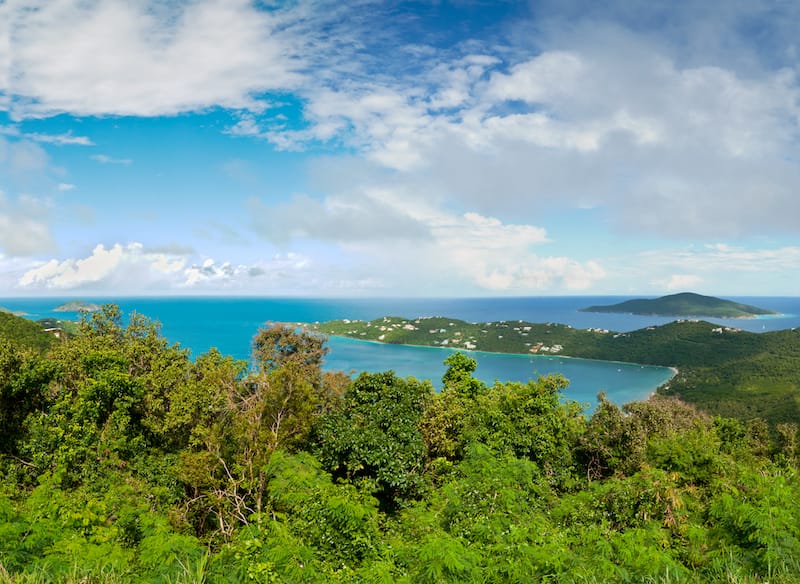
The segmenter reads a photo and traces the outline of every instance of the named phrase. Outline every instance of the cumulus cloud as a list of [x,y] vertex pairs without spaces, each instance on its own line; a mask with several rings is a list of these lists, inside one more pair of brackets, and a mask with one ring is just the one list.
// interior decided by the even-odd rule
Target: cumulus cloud
[[292,280],[291,273],[304,273],[310,262],[309,258],[300,254],[290,252],[285,254],[278,254],[265,261],[251,265],[235,265],[230,262],[218,262],[211,258],[207,258],[200,263],[189,266],[183,273],[184,280],[179,286],[187,288],[233,289],[253,292],[261,287]]
[[[543,206],[599,207],[615,217],[617,230],[670,237],[741,237],[778,231],[791,235],[800,231],[800,170],[794,162],[800,154],[800,83],[794,68],[781,66],[781,60],[753,54],[752,40],[742,36],[740,25],[753,17],[780,34],[775,43],[791,50],[792,37],[776,23],[775,15],[756,2],[726,8],[720,20],[695,2],[676,8],[670,38],[633,17],[634,13],[664,12],[639,5],[636,11],[612,10],[614,21],[592,9],[575,19],[571,30],[556,16],[572,12],[550,5],[538,21],[516,24],[517,40],[525,34],[537,38],[537,49],[526,47],[471,46],[462,54],[437,50],[405,52],[415,65],[380,63],[387,71],[375,69],[375,58],[356,54],[353,66],[363,68],[345,80],[324,76],[297,90],[305,97],[305,127],[279,125],[248,111],[230,131],[239,135],[266,139],[283,149],[300,149],[317,142],[343,143],[388,172],[386,180],[466,210],[533,221]],[[731,54],[700,46],[710,26],[731,44]],[[686,42],[695,44],[691,60],[682,49]]]
[[189,3],[123,2],[109,0],[87,3],[74,0],[48,1],[35,1],[33,7],[12,2],[5,10],[15,34],[9,35],[11,46],[4,59],[0,91],[10,97],[12,110],[18,117],[50,115],[65,112],[80,115],[129,115],[152,116],[199,110],[217,106],[232,108],[255,107],[255,95],[273,89],[284,89],[295,85],[297,77],[291,42],[282,32],[286,20],[281,10],[261,10],[248,0],[209,0]]
[[543,228],[526,224],[505,223],[498,218],[471,212],[460,214],[444,211],[436,205],[393,189],[374,189],[356,197],[333,198],[321,203],[306,197],[296,198],[286,204],[271,206],[258,202],[257,215],[271,219],[255,223],[255,228],[266,237],[279,242],[290,236],[294,242],[327,242],[335,244],[350,265],[359,265],[364,274],[369,274],[374,286],[397,293],[420,294],[463,293],[469,289],[499,293],[586,289],[606,275],[597,261],[580,261],[567,257],[538,254],[536,249],[551,242]]
[[459,217],[440,213],[429,218],[434,241],[406,254],[406,262],[410,276],[422,266],[427,269],[418,285],[425,286],[425,277],[440,286],[443,279],[463,283],[466,289],[475,288],[485,291],[526,293],[557,290],[584,290],[605,277],[605,272],[597,261],[582,262],[568,257],[542,255],[534,250],[548,242],[545,230],[531,225],[506,224],[495,218],[469,212]]
[[[314,189],[320,196],[296,195],[280,204],[257,198],[249,204],[253,230],[264,240],[285,247],[302,241],[332,243],[350,259],[393,257],[390,271],[377,260],[369,266],[380,283],[441,281],[495,291],[586,290],[609,275],[607,262],[553,252],[542,224],[553,207],[598,208],[619,233],[667,238],[741,241],[758,234],[796,235],[800,228],[800,145],[800,82],[793,57],[797,8],[747,1],[710,8],[702,2],[683,2],[666,9],[656,3],[612,2],[601,10],[586,2],[536,2],[534,20],[517,19],[503,42],[468,41],[450,46],[407,45],[396,20],[367,18],[362,4],[295,3],[292,7],[264,10],[245,0],[178,3],[61,0],[35,3],[36,11],[1,4],[0,30],[14,28],[11,50],[0,53],[0,106],[23,118],[59,114],[152,116],[222,107],[235,112],[228,135],[268,141],[275,149],[296,150],[327,144],[360,158],[365,173],[317,174]],[[791,247],[750,253],[733,246],[653,258],[645,281],[670,289],[703,284],[710,268],[722,274],[795,266]],[[285,273],[284,268],[234,264],[193,256],[181,276],[192,287]],[[31,137],[12,152],[0,142],[0,159],[20,170],[44,165],[40,143],[82,143],[82,136]],[[276,114],[277,102],[270,92],[289,95],[302,109],[299,121]],[[202,232],[208,239],[242,240],[212,225]],[[245,166],[233,160],[224,170],[244,181],[251,180]],[[132,160],[99,154],[91,158],[103,164],[130,164]],[[750,22],[767,32],[757,43],[742,24]],[[366,281],[364,274],[352,271],[352,281]]]
[[70,290],[87,288],[110,289],[118,285],[123,289],[140,289],[158,281],[168,280],[170,276],[180,272],[185,266],[185,259],[177,255],[148,252],[141,243],[132,243],[124,245],[118,243],[108,248],[101,244],[97,245],[88,257],[77,259],[71,258],[60,261],[53,259],[27,271],[20,279],[19,286],[25,287]]
[[[800,171],[797,167],[800,91],[797,74],[780,50],[789,51],[794,39],[780,19],[790,22],[796,11],[746,2],[711,11],[694,1],[667,10],[638,3],[634,10],[619,3],[601,12],[584,2],[536,4],[536,20],[516,22],[509,46],[471,41],[448,48],[404,45],[391,24],[378,30],[361,16],[361,7],[299,3],[284,9],[263,10],[244,0],[207,0],[185,4],[94,2],[39,2],[36,11],[5,7],[14,28],[13,46],[4,90],[20,115],[85,114],[161,115],[219,106],[239,111],[239,119],[227,130],[231,135],[269,140],[276,148],[292,150],[326,142],[351,148],[391,173],[391,183],[417,187],[451,207],[533,222],[539,209],[557,199],[560,205],[603,207],[617,218],[617,228],[674,237],[737,237],[776,230],[795,234],[800,228]],[[303,120],[291,123],[267,110],[276,104],[262,97],[270,91],[291,93],[302,102]],[[328,228],[296,214],[297,202],[274,212],[296,221],[296,232]],[[773,34],[760,50],[742,31],[742,23],[755,21]],[[289,237],[289,226],[265,225],[263,231]],[[311,218],[338,197],[328,194],[328,201],[312,203]],[[93,158],[102,163],[131,163],[102,154]],[[83,138],[66,135],[52,138],[76,143]],[[664,21],[670,26],[652,27],[646,23]],[[523,39],[536,38],[535,49]]]
[[[212,258],[199,258],[193,250],[174,244],[150,248],[136,242],[126,244],[116,243],[110,246],[99,244],[85,257],[38,261],[23,270],[19,261],[13,264],[19,275],[13,287],[26,293],[56,293],[66,291],[79,291],[95,293],[119,293],[122,289],[127,293],[182,293],[225,292],[248,294],[299,292],[309,286],[341,288],[354,281],[325,266],[317,266],[305,255],[293,252],[277,254],[250,264],[237,264],[227,261],[218,262]],[[8,259],[0,265],[10,264]]]

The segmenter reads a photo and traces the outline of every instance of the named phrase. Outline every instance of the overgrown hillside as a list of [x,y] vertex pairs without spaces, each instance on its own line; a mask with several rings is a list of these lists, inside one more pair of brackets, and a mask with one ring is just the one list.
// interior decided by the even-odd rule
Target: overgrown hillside
[[24,347],[39,351],[45,350],[51,346],[56,338],[53,335],[46,333],[40,325],[27,319],[12,314],[7,312],[0,311],[0,344],[4,341],[11,342],[20,347]]
[[589,419],[577,404],[560,400],[568,381],[558,376],[518,383],[483,384],[472,376],[477,362],[460,352],[448,356],[442,391],[436,394],[429,383],[389,372],[348,377],[321,371],[326,350],[323,338],[280,325],[260,330],[254,340],[253,366],[212,351],[191,360],[187,351],[165,341],[154,324],[137,315],[125,327],[115,306],[84,317],[78,334],[39,354],[17,344],[3,343],[0,363],[0,582],[476,582],[674,582],[800,583],[800,474],[797,424],[778,424],[771,434],[765,421],[713,418],[676,399],[661,397],[620,408],[603,399]]

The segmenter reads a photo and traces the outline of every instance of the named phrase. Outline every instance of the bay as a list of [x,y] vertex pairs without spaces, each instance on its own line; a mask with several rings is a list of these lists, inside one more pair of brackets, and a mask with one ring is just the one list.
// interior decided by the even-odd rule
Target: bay
[[[313,322],[344,318],[366,320],[388,315],[412,317],[439,315],[475,322],[506,320],[523,320],[531,322],[557,322],[579,328],[599,327],[622,332],[671,322],[674,318],[620,314],[585,313],[578,310],[589,305],[617,303],[632,298],[625,296],[570,296],[566,297],[394,299],[390,298],[368,299],[236,298],[206,297],[80,298],[88,302],[118,304],[126,314],[134,311],[159,321],[167,339],[191,350],[194,357],[215,346],[224,354],[246,360],[250,354],[250,339],[265,322]],[[478,361],[477,377],[489,383],[495,380],[523,381],[550,373],[563,373],[570,381],[567,398],[594,405],[597,392],[605,391],[611,400],[618,403],[644,398],[670,377],[671,372],[665,368],[556,357],[499,354],[470,352]],[[437,386],[445,369],[442,362],[449,353],[449,349],[387,345],[342,338],[330,338],[326,368],[332,370],[376,372],[391,369],[400,375],[432,380]],[[706,319],[713,322],[756,332],[800,327],[800,298],[749,297],[734,300],[778,311],[782,316],[753,319]],[[76,318],[74,313],[54,312],[54,308],[71,298],[0,298],[0,306],[26,312],[29,318]]]

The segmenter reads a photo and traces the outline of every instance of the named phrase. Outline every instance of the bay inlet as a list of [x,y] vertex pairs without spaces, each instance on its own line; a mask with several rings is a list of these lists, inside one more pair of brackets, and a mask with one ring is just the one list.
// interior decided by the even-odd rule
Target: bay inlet
[[[674,373],[671,369],[663,367],[555,356],[510,354],[475,351],[462,351],[479,362],[474,376],[489,384],[498,381],[516,381],[523,382],[550,374],[562,374],[571,382],[565,392],[564,398],[595,406],[598,392],[603,391],[612,402],[620,404],[647,398],[655,389],[669,380]],[[385,344],[341,337],[329,337],[328,341],[331,351],[326,361],[326,368],[331,370],[380,372],[391,369],[401,376],[413,376],[420,379],[429,379],[437,389],[445,369],[443,361],[456,350],[443,348]]]
[[[171,342],[189,348],[195,357],[215,346],[221,353],[241,359],[249,359],[252,338],[260,326],[269,321],[310,323],[344,318],[368,320],[391,314],[412,317],[423,315],[444,315],[473,322],[522,319],[532,322],[557,322],[578,328],[599,327],[622,332],[666,323],[673,319],[632,315],[583,313],[578,310],[589,305],[617,302],[627,297],[543,297],[521,298],[423,299],[305,299],[292,298],[156,297],[80,298],[96,304],[117,303],[126,315],[134,311],[161,322],[163,335]],[[549,356],[512,355],[472,351],[467,353],[478,360],[477,377],[488,383],[496,381],[522,381],[553,373],[563,374],[570,382],[564,398],[595,405],[597,392],[604,391],[610,400],[618,404],[645,398],[671,377],[672,371],[667,368]],[[445,369],[443,362],[451,350],[442,348],[384,345],[357,340],[331,337],[329,341],[330,352],[324,365],[330,370],[377,372],[391,369],[401,376],[412,375],[421,379],[430,379],[437,388]],[[774,318],[732,321],[725,319],[709,319],[724,326],[736,326],[756,332],[800,327],[800,298],[751,298],[742,301],[776,310],[783,315]],[[28,318],[77,318],[76,314],[53,312],[54,308],[71,298],[4,298],[0,304],[10,310],[26,312]]]

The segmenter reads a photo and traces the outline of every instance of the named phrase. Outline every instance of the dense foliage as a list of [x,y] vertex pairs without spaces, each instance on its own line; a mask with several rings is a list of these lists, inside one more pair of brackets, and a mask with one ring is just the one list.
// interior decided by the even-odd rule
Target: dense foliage
[[0,581],[19,582],[777,582],[800,582],[800,495],[798,426],[709,416],[672,397],[657,397],[620,408],[604,399],[589,418],[578,405],[560,400],[567,381],[559,376],[487,386],[471,377],[477,363],[462,353],[449,356],[442,391],[435,394],[429,383],[388,373],[362,374],[353,379],[320,370],[326,351],[323,338],[276,325],[256,334],[252,363],[236,361],[213,350],[192,360],[187,351],[166,341],[152,322],[133,314],[126,321],[114,306],[84,316],[79,332],[42,353],[7,339],[0,340]]
[[9,343],[13,343],[16,347],[23,347],[38,351],[43,351],[50,347],[54,341],[54,336],[46,333],[40,325],[24,318],[19,317],[7,312],[0,310],[0,342],[5,341]]

